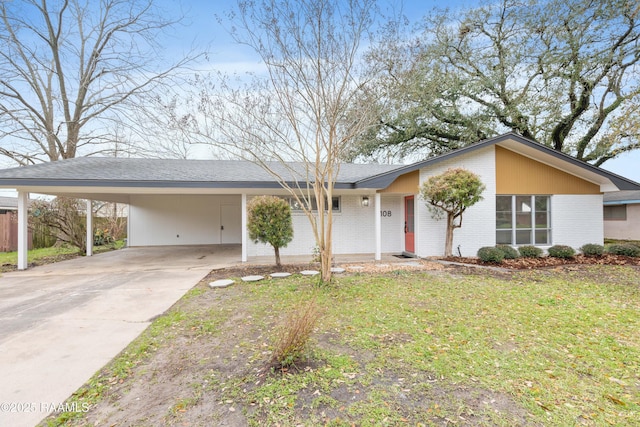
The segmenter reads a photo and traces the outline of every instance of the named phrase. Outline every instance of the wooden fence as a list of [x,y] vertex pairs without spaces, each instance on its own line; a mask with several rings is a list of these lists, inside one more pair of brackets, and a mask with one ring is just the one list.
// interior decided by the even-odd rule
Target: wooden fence
[[[9,211],[4,214],[0,214],[0,252],[17,251],[18,231],[17,213],[14,211]],[[28,238],[28,246],[30,250],[32,247],[32,233],[29,229]]]

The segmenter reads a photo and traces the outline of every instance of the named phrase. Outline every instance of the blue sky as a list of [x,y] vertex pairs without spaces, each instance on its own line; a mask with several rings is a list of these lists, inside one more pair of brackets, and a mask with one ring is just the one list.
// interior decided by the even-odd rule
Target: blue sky
[[[235,4],[235,0],[194,0],[183,2],[183,9],[189,24],[167,40],[176,53],[186,50],[194,44],[201,46],[208,45],[211,53],[210,59],[215,67],[231,72],[236,71],[241,72],[253,67],[259,67],[258,62],[249,50],[235,45],[224,29],[220,26],[215,18],[216,14],[223,16],[225,11]],[[470,0],[451,0],[447,1],[429,0],[382,0],[380,4],[390,10],[401,11],[414,22],[418,20],[434,7],[448,7],[452,9],[477,5],[481,2]],[[634,152],[625,154],[616,159],[607,161],[602,168],[636,181],[640,182],[640,149]],[[170,9],[178,7],[176,0],[161,0],[165,8]]]

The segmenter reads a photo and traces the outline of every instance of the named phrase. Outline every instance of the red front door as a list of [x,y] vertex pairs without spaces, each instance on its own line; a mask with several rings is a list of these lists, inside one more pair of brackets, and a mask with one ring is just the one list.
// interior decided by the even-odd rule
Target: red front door
[[406,196],[405,199],[405,225],[404,229],[405,237],[405,251],[407,252],[414,253],[415,251],[414,218],[414,196]]

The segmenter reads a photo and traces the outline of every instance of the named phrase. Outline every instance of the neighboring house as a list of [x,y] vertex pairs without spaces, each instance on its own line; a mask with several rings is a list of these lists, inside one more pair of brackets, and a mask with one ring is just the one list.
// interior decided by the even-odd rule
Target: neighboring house
[[[0,196],[0,252],[17,251],[18,231],[17,213],[18,209],[18,199],[15,197]],[[29,233],[29,247],[31,247],[31,233]]]
[[604,237],[611,239],[634,240],[640,241],[640,191],[617,191],[619,192],[607,193],[604,196]]
[[16,212],[18,208],[18,200],[16,197],[12,197],[0,196],[0,215],[1,215],[12,212]]
[[[373,258],[380,259],[382,253],[409,253],[423,257],[443,254],[446,224],[443,220],[435,220],[418,194],[419,185],[429,177],[440,173],[451,167],[462,167],[477,173],[486,186],[484,199],[465,212],[463,227],[455,232],[453,248],[464,256],[474,256],[480,247],[498,244],[547,246],[563,244],[578,248],[584,243],[603,243],[603,193],[621,190],[640,190],[640,184],[590,165],[510,132],[434,158],[406,166],[342,164],[335,184],[333,249],[335,254],[372,254]],[[241,161],[129,159],[92,157],[67,160],[0,171],[0,188],[16,188],[23,199],[31,192],[124,203],[129,204],[128,245],[133,246],[216,244],[241,244],[243,261],[258,255],[271,255],[272,250],[268,245],[251,243],[246,234],[246,202],[256,195],[271,194],[287,197],[287,193],[272,176],[255,164]],[[315,245],[307,218],[294,208],[294,239],[281,254],[312,254]],[[286,176],[292,170],[300,171],[290,176],[291,181],[304,182],[303,165],[293,163],[278,171]]]

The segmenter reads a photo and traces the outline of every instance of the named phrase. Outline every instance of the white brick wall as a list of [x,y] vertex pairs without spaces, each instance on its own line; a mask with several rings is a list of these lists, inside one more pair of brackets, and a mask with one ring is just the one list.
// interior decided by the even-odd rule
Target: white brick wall
[[552,244],[568,245],[576,249],[587,243],[591,243],[602,244],[604,239],[603,208],[603,200],[602,195],[552,195],[551,203]]
[[[462,167],[478,175],[487,188],[483,193],[484,199],[466,210],[462,217],[462,227],[454,231],[453,249],[454,255],[458,255],[458,245],[462,256],[475,256],[479,247],[495,245],[495,193],[496,189],[495,176],[495,160],[494,147],[490,146],[449,160],[440,164],[435,168],[420,171],[420,182],[427,180],[430,176],[437,175],[452,167]],[[443,255],[445,242],[446,224],[445,218],[438,220],[433,219],[432,215],[421,198],[416,197],[416,254],[422,257]]]
[[[370,207],[363,207],[361,203],[361,195],[353,196],[341,195],[341,212],[333,212],[333,250],[335,254],[342,254],[375,253],[375,214],[380,215],[380,210],[391,211],[391,216],[381,217],[382,237],[382,252],[401,252],[403,248],[403,218],[402,197],[398,195],[381,195],[381,208],[374,207],[375,195],[370,194]],[[311,255],[316,243],[309,220],[305,214],[296,212],[293,217],[294,238],[287,247],[281,249],[281,255]],[[273,254],[273,248],[269,245],[249,241],[247,256],[268,256]]]

